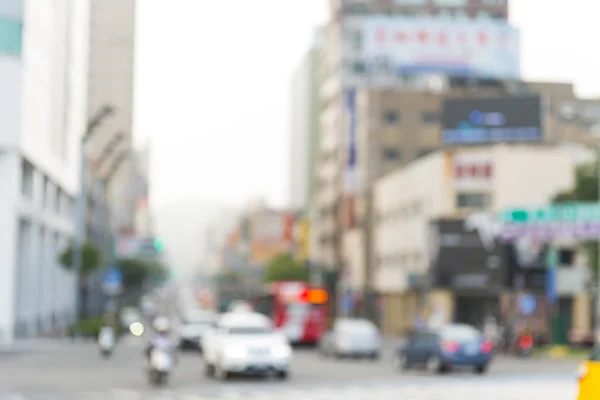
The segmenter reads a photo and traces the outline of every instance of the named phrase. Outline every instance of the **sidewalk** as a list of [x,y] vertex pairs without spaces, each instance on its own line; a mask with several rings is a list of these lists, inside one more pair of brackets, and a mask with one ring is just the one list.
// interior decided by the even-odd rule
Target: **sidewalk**
[[14,343],[8,344],[0,344],[0,355],[4,355],[28,353],[51,352],[59,351],[76,346],[86,345],[91,341],[82,339],[78,339],[74,341],[70,338],[51,339],[39,338],[32,338],[30,339],[17,339]]

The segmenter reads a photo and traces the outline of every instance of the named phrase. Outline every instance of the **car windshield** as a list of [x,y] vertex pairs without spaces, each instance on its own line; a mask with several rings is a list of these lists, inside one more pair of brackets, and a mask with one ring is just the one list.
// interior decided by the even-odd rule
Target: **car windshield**
[[479,331],[472,327],[467,325],[453,325],[442,328],[440,332],[441,337],[445,340],[456,341],[460,341],[473,340],[478,339],[481,335]]
[[340,329],[341,331],[349,334],[358,335],[369,335],[374,334],[378,331],[373,324],[367,321],[349,321],[341,324]]
[[227,328],[227,333],[231,335],[244,335],[263,334],[267,334],[272,332],[271,327],[261,326],[236,326]]
[[213,315],[209,313],[197,312],[199,313],[190,313],[185,315],[184,319],[184,323],[191,325],[208,325],[212,323],[214,319]]

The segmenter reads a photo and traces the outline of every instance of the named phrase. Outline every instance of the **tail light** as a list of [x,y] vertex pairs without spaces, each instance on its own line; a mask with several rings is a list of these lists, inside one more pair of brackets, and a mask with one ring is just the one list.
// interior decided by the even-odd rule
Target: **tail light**
[[533,338],[530,336],[525,336],[521,338],[519,344],[522,350],[529,350],[533,345]]
[[481,345],[481,352],[485,354],[486,354],[492,351],[493,349],[493,343],[489,341],[484,341]]
[[458,343],[450,341],[446,341],[442,342],[442,349],[444,352],[451,353],[455,353],[459,350],[460,346]]

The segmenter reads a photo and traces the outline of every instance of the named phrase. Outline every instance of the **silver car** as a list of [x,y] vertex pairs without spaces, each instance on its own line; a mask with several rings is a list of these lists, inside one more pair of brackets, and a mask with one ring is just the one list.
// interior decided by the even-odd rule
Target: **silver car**
[[368,358],[375,360],[379,358],[381,351],[381,339],[380,334],[377,328],[371,321],[364,319],[355,319],[343,318],[336,321],[332,330],[325,334],[319,344],[319,350],[321,354],[326,357],[334,357],[338,358],[345,357]]

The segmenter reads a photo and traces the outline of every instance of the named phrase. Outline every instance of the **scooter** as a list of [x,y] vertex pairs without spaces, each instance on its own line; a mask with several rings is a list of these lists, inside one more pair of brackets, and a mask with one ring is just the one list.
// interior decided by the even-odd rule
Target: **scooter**
[[533,338],[530,336],[523,336],[519,339],[518,346],[518,356],[523,357],[528,357],[532,355],[534,342]]
[[150,353],[148,368],[148,377],[151,384],[157,386],[166,385],[172,369],[173,367],[173,357],[172,353],[169,349],[162,347],[155,347]]
[[108,327],[104,327],[100,332],[98,339],[98,343],[100,351],[101,356],[107,360],[112,354],[116,344],[116,340],[114,332],[112,328]]

